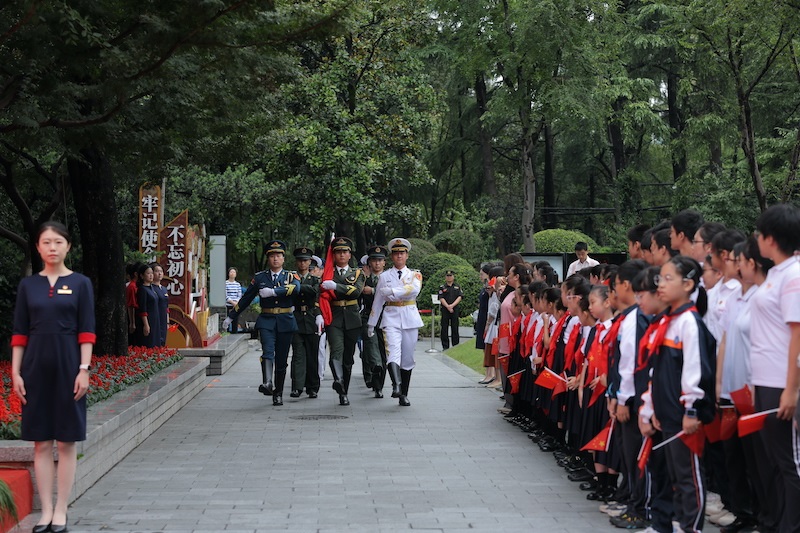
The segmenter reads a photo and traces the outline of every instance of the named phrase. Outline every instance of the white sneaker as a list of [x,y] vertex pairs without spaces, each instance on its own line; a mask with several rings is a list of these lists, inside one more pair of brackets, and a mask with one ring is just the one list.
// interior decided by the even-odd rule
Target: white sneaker
[[623,506],[625,507],[617,508],[613,508],[609,509],[606,513],[609,517],[618,517],[627,511],[627,506]]
[[707,503],[720,501],[721,499],[720,495],[718,493],[708,492],[707,491],[706,499]]
[[705,510],[705,514],[708,515],[719,514],[719,512],[723,510],[724,506],[720,500],[713,501],[707,502]]
[[643,530],[642,533],[659,533],[651,526],[649,526],[649,527]]
[[720,526],[725,527],[731,524],[736,521],[736,516],[732,513],[726,510],[724,510],[722,514],[715,515],[714,523]]

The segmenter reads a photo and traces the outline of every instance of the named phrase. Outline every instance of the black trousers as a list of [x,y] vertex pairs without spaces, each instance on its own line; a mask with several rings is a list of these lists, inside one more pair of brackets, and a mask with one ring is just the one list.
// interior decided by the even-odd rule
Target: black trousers
[[[674,513],[673,491],[666,462],[666,451],[661,448],[651,452],[647,465],[645,474],[648,485],[648,493],[653,495],[647,505],[652,528],[661,533],[672,533],[673,529],[671,521]],[[663,435],[658,431],[653,437],[653,445],[655,446],[663,442]]]
[[622,472],[628,482],[630,494],[628,501],[628,514],[634,514],[642,518],[647,518],[649,501],[650,497],[648,493],[648,480],[646,476],[639,476],[637,465],[639,452],[642,446],[643,438],[638,428],[638,423],[636,411],[631,407],[631,416],[628,422],[622,423],[616,421],[614,431],[619,431],[622,444]]
[[458,345],[460,341],[458,328],[459,318],[458,307],[456,307],[454,312],[451,313],[442,307],[441,326],[441,331],[440,335],[443,349],[448,349],[450,346],[450,337],[452,337],[452,346]]
[[[705,475],[703,463],[700,457],[693,453],[683,441],[679,438],[664,446],[668,471],[673,490],[673,498],[674,512],[682,530],[687,533],[703,530],[706,496]],[[675,435],[673,434],[664,434],[665,440]]]
[[[751,440],[752,434],[741,438],[737,434],[729,439],[722,441],[725,465],[727,472],[727,489],[729,500],[729,509],[738,517],[749,517],[754,515],[757,508],[754,488],[756,484],[757,474],[753,464],[749,463],[745,451],[745,446],[752,448]],[[720,405],[732,405],[731,401],[720,398]]]
[[[766,454],[760,457],[761,463],[758,469],[764,484],[771,484],[776,487],[776,504],[770,512],[770,519],[778,523],[778,530],[782,533],[800,532],[800,436],[792,421],[781,420],[771,414],[766,419],[763,429],[759,432]],[[778,407],[783,389],[755,386],[755,407],[758,412]]]

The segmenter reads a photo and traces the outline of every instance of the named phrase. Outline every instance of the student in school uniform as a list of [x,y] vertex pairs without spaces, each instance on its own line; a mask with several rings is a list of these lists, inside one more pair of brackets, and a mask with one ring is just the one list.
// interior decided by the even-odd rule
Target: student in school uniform
[[670,239],[670,233],[668,229],[663,229],[657,231],[652,234],[650,247],[652,259],[652,264],[655,266],[661,266],[667,262],[678,253],[671,248]]
[[745,241],[745,236],[740,230],[726,230],[716,234],[711,243],[711,263],[722,275],[722,279],[719,283],[713,299],[708,298],[708,309],[704,317],[705,323],[719,344],[727,322],[726,312],[728,305],[728,300],[741,290],[741,286],[733,254],[733,248],[737,243]]
[[765,483],[775,483],[778,487],[778,507],[780,511],[778,530],[782,532],[799,532],[800,526],[800,435],[792,420],[797,407],[800,372],[797,365],[800,354],[800,263],[796,254],[800,244],[800,208],[787,204],[777,204],[764,211],[756,222],[758,246],[762,256],[772,260],[776,265],[768,271],[765,281],[753,297],[751,305],[751,363],[752,381],[755,388],[755,408],[757,412],[778,408],[777,414],[768,416],[760,435],[770,453],[761,458],[759,472]]
[[645,224],[640,224],[630,228],[627,233],[627,248],[629,259],[644,259],[641,247],[641,241],[644,234],[650,228]]
[[725,225],[717,222],[704,222],[697,231],[692,241],[692,250],[691,257],[698,261],[702,266],[711,252],[711,244],[715,235],[726,230]]
[[691,257],[692,253],[693,242],[697,231],[703,225],[704,221],[702,214],[697,211],[690,209],[686,209],[673,216],[670,222],[670,228],[671,248],[680,254]]
[[[662,432],[666,441],[682,432],[689,437],[701,429],[702,424],[712,422],[715,412],[714,403],[715,362],[716,342],[705,326],[690,297],[699,284],[701,269],[700,264],[689,256],[677,256],[661,268],[658,281],[658,296],[670,308],[654,333],[652,367],[649,395],[645,393],[639,415],[648,433],[650,424]],[[701,459],[681,438],[675,438],[664,447],[670,480],[674,489],[674,514],[683,532],[700,532],[703,526],[706,491],[704,469]]]

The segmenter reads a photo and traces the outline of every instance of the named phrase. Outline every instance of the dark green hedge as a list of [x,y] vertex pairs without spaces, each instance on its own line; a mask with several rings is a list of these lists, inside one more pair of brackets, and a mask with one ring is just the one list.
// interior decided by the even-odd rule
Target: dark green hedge
[[588,243],[590,253],[598,250],[598,245],[594,240],[581,232],[561,229],[547,229],[534,234],[536,253],[560,253],[565,252],[570,253],[574,252],[575,244],[580,241]]
[[486,255],[486,244],[484,240],[478,233],[463,229],[453,229],[440,232],[431,239],[431,243],[441,252],[448,253],[459,256],[465,259],[468,263],[477,268]]
[[[467,316],[477,309],[478,303],[478,296],[482,287],[478,272],[468,264],[459,264],[443,266],[436,270],[431,275],[426,278],[423,273],[423,286],[417,301],[419,309],[430,309],[432,305],[431,302],[431,294],[437,294],[440,285],[445,283],[445,272],[448,270],[453,270],[455,274],[455,283],[460,286],[464,294],[462,300],[460,311],[460,316]],[[448,255],[446,254],[436,254],[439,255]]]

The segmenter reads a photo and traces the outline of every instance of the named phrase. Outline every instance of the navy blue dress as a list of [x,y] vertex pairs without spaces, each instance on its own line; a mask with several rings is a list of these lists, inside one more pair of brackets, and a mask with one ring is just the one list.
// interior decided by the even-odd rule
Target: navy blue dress
[[160,285],[153,284],[152,287],[154,288],[157,295],[158,301],[159,334],[160,336],[158,344],[160,346],[166,346],[166,342],[168,322],[168,306],[169,304],[168,299],[169,297],[167,288]]
[[[138,345],[152,348],[160,345],[161,337],[160,333],[159,306],[159,300],[154,284],[149,286],[139,285],[137,293],[137,300],[138,304],[137,315],[137,319]],[[150,330],[149,335],[144,335],[143,326],[143,317],[147,317]]]
[[12,345],[25,347],[21,367],[21,375],[24,381],[27,403],[22,406],[21,439],[29,441],[50,441],[73,442],[86,440],[86,396],[75,402],[73,392],[75,379],[79,372],[80,358],[80,343],[95,342],[94,296],[91,281],[81,274],[73,273],[59,278],[54,286],[50,287],[48,277],[36,274],[22,279],[18,287],[13,330]]

